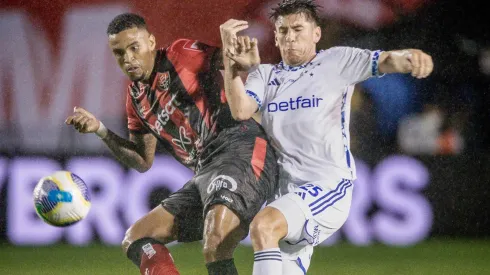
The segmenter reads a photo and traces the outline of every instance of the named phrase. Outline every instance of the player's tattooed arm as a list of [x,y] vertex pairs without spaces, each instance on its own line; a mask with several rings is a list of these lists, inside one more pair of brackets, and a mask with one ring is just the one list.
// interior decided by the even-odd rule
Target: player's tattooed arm
[[121,137],[109,130],[108,131],[107,136],[102,139],[103,141],[108,147],[116,158],[123,164],[140,172],[144,172],[150,169],[153,163],[157,140],[151,133],[130,133],[130,139],[128,140]]
[[434,65],[431,56],[424,52],[420,50],[416,49],[407,49],[403,50],[388,51],[384,52],[380,55],[378,63],[379,73],[411,73],[412,76],[418,78],[426,78],[432,73]]
[[79,133],[94,133],[98,135],[108,147],[114,156],[122,163],[127,166],[135,169],[140,172],[146,172],[152,165],[154,158],[157,140],[151,133],[130,133],[130,139],[128,140],[120,137],[105,127],[94,115],[80,107],[75,107],[73,114],[69,116],[64,122],[68,125],[72,125]]

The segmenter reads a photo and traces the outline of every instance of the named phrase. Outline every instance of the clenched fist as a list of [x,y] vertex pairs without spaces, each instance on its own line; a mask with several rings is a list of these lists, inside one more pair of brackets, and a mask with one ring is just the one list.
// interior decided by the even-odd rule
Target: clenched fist
[[380,71],[388,73],[411,73],[412,76],[418,78],[426,78],[432,73],[434,66],[431,56],[424,52],[420,50],[416,49],[404,49],[406,50],[389,51],[385,63],[389,66],[385,69],[383,69],[380,64]]
[[100,125],[100,121],[92,114],[84,109],[79,107],[75,107],[72,115],[68,116],[65,122],[68,125],[73,125],[76,130],[81,133],[94,133],[99,129]]

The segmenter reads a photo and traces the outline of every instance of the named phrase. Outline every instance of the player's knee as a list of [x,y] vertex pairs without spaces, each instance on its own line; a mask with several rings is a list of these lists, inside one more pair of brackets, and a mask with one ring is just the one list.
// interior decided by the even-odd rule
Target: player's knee
[[122,242],[122,248],[125,254],[129,247],[134,241],[145,238],[151,238],[159,241],[163,243],[167,243],[175,239],[176,237],[173,231],[173,216],[171,216],[165,212],[161,215],[162,210],[157,208],[139,220],[134,223],[126,232]]
[[253,243],[261,244],[268,243],[277,243],[281,239],[286,236],[287,232],[287,223],[284,217],[280,211],[271,207],[267,207],[258,213],[253,220],[250,226],[250,235]]

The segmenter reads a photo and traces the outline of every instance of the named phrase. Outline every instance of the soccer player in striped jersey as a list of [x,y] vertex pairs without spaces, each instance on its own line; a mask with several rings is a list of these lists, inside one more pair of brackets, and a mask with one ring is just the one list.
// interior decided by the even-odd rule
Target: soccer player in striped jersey
[[126,105],[129,133],[129,140],[120,137],[109,130],[88,111],[77,107],[72,115],[67,118],[66,123],[74,126],[80,133],[96,133],[120,162],[141,172],[148,170],[152,165],[157,141],[182,164],[195,171],[195,175],[183,188],[172,194],[157,207],[130,227],[123,241],[123,247],[128,256],[140,269],[142,275],[179,274],[165,245],[174,240],[189,242],[203,239],[205,261],[209,274],[237,274],[233,259],[233,252],[238,243],[247,235],[250,222],[268,198],[273,196],[277,186],[277,159],[262,127],[253,119],[238,121],[233,119],[222,88],[222,77],[219,70],[222,66],[221,50],[195,40],[180,39],[161,49],[156,48],[155,38],[148,30],[143,18],[135,14],[122,14],[113,19],[107,30],[110,48],[121,69],[132,81],[126,92]]

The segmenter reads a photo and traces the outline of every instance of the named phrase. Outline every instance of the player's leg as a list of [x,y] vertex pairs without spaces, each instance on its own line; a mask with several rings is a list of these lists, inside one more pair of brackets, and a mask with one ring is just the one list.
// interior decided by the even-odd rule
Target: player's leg
[[[282,264],[282,274],[303,274],[309,268],[309,260],[312,253],[312,247],[322,242],[338,230],[344,223],[347,218],[350,208],[352,189],[352,182],[348,180],[331,181],[307,183],[295,189],[295,191],[284,196],[273,202],[254,218],[251,227],[251,237],[255,252],[254,275],[263,274],[269,274],[273,270],[279,268],[273,259],[265,259],[266,253],[258,254],[262,252],[277,252],[276,247],[280,247]],[[274,223],[273,218],[280,220],[279,227]],[[284,226],[288,227],[285,234]],[[282,220],[278,212],[282,214]]]
[[170,274],[179,274],[173,262],[171,255],[164,245],[176,239],[175,222],[175,217],[160,205],[159,205],[142,218],[132,225],[126,232],[122,245],[125,253],[140,269],[141,274],[149,275]]
[[287,197],[286,195],[273,202],[276,207],[267,206],[259,212],[253,220],[250,227],[250,234],[254,251],[254,262],[253,275],[272,274],[283,274],[283,259],[279,245],[280,241],[290,235],[298,235],[302,230],[302,226],[305,222],[306,218],[301,208]]
[[196,178],[196,185],[200,191],[204,207],[204,214],[206,218],[204,236],[204,251],[209,274],[237,274],[233,261],[233,252],[239,241],[246,237],[250,223],[267,199],[273,196],[277,186],[277,159],[273,149],[262,132],[259,125],[252,121],[249,121],[223,133],[216,145],[220,145],[213,152],[213,157],[205,159],[199,177]]
[[[258,213],[268,196],[272,196],[275,185],[271,187],[272,182],[264,174],[262,178],[255,175],[249,162],[236,158],[230,159],[219,159],[217,169],[210,164],[209,173],[205,173],[200,184],[201,196],[205,205],[205,210],[204,252],[209,274],[237,274],[233,259],[233,252],[240,241],[247,235],[250,223],[254,216]],[[273,167],[270,172],[275,172]]]
[[231,210],[226,206],[222,204],[215,204],[210,207],[206,215],[204,226],[204,233],[203,238],[204,244],[203,251],[209,275],[219,275],[223,274],[230,275],[238,274],[234,263],[233,256],[234,250],[241,240],[246,236],[247,232],[241,223],[240,218]]
[[281,240],[280,245],[282,256],[282,275],[302,275],[306,274],[311,262],[311,258],[313,254],[314,247],[311,245],[307,245],[303,247],[301,246],[287,252],[286,253],[287,248],[284,247],[285,242]]
[[133,224],[127,232],[123,242],[123,249],[127,252],[127,256],[140,268],[141,274],[149,275],[170,274],[178,274],[172,258],[164,244],[176,240],[183,242],[188,242],[202,239],[203,218],[202,217],[202,205],[198,191],[194,186],[194,179],[184,185],[184,187],[172,194],[148,214]]

